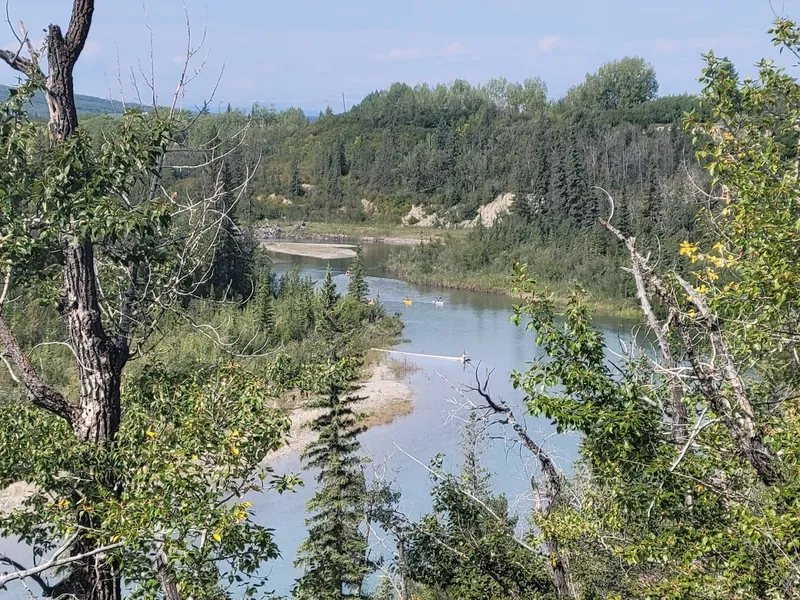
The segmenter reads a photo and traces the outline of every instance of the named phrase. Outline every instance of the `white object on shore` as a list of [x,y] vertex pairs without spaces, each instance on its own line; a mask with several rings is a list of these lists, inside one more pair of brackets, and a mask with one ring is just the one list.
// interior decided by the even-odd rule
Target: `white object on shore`
[[437,355],[430,355],[422,353],[414,353],[391,350],[375,348],[372,348],[372,350],[386,353],[407,356],[445,360],[463,363],[467,363],[471,361],[465,351],[461,356],[456,357]]

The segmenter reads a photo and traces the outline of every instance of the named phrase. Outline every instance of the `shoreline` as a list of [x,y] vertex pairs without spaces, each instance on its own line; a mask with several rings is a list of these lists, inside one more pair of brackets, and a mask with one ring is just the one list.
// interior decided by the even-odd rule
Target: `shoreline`
[[[285,254],[331,260],[339,258],[352,258],[356,254],[342,254],[359,243],[371,243],[404,246],[414,246],[434,240],[433,237],[427,240],[419,238],[356,236],[343,233],[312,232],[307,230],[303,233],[289,233],[280,237],[262,240],[261,245],[266,249]],[[466,280],[450,277],[446,274],[428,275],[415,275],[402,270],[384,269],[386,274],[401,281],[430,287],[442,290],[457,290],[505,296],[516,300],[522,297],[511,292],[512,279],[510,273],[505,281],[491,281],[485,284],[480,277]],[[604,317],[618,317],[628,319],[637,319],[641,316],[637,304],[627,304],[619,300],[598,300],[587,297],[585,304],[592,315]],[[559,311],[564,309],[569,301],[569,293],[547,293]],[[332,243],[304,243],[300,240],[328,240]]]
[[332,260],[353,258],[357,255],[353,245],[337,244],[323,244],[296,242],[290,241],[286,242],[276,241],[264,241],[260,243],[264,250],[276,253],[297,256],[316,258],[326,260]]
[[[356,405],[356,411],[366,415],[363,425],[366,429],[391,423],[397,418],[410,414],[414,409],[413,399],[414,391],[408,380],[409,372],[403,362],[392,359],[385,359],[371,365],[368,369],[369,376],[356,392],[356,396],[364,396],[364,400]],[[317,409],[309,410],[298,407],[288,411],[292,422],[291,429],[286,444],[276,451],[268,454],[264,460],[263,465],[268,465],[300,453],[314,439],[315,434],[307,425],[324,411]],[[22,507],[23,502],[35,491],[34,485],[19,480],[0,490],[0,516],[5,516]]]
[[[410,414],[414,411],[413,399],[414,391],[408,380],[408,374],[392,369],[393,364],[403,366],[403,361],[385,359],[369,367],[369,376],[354,394],[365,399],[354,406],[355,411],[367,415],[363,424],[366,429],[392,423],[396,418]],[[287,458],[301,452],[315,437],[315,433],[307,426],[324,411],[320,409],[306,409],[298,407],[289,410],[292,423],[287,443],[279,449],[266,457],[266,462],[271,463]]]

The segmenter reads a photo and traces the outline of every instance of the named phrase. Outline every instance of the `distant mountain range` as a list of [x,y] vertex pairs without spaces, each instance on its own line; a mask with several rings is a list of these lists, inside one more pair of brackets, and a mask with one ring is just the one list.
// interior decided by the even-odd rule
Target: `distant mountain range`
[[[98,97],[76,94],[76,107],[79,114],[121,114],[123,111],[123,106],[121,102],[116,100],[111,100]],[[42,93],[37,93],[34,97],[32,103],[32,108],[28,111],[31,116],[37,118],[47,118],[49,115],[46,101]],[[0,100],[8,99],[10,86],[0,84]],[[312,121],[318,117],[320,111],[313,111],[303,110],[304,114]],[[133,103],[128,103],[127,107],[132,108],[140,105]],[[276,107],[276,111],[286,110],[281,107]],[[211,112],[215,112],[212,107]]]
[[[121,114],[123,110],[122,102],[96,97],[76,94],[76,107],[79,113],[84,114],[112,114],[116,113]],[[40,92],[34,96],[29,114],[34,117],[47,118],[49,113],[44,95]],[[10,86],[0,85],[0,99],[8,99]]]

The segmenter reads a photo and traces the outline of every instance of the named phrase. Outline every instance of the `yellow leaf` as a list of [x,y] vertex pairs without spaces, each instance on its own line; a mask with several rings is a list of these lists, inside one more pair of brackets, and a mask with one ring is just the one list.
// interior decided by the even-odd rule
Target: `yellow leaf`
[[221,536],[218,532],[214,532],[212,536],[215,541],[217,542],[221,542]]
[[145,432],[148,437],[155,437],[155,433],[153,431],[149,430]]

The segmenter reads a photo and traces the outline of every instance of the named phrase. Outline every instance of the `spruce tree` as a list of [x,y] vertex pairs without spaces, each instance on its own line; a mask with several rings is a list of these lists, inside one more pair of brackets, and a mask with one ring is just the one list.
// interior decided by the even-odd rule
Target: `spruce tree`
[[550,172],[549,202],[546,208],[546,212],[552,226],[556,226],[566,224],[568,217],[568,187],[565,156],[565,148],[562,136],[558,136],[553,151],[553,159]]
[[359,528],[363,520],[366,488],[357,436],[362,430],[352,406],[362,399],[348,394],[354,390],[349,384],[354,370],[351,361],[339,361],[330,366],[326,394],[309,403],[309,407],[325,411],[310,424],[318,438],[307,447],[302,456],[307,469],[317,469],[319,473],[316,478],[318,486],[315,496],[308,502],[307,509],[311,515],[306,521],[309,536],[300,547],[295,565],[304,569],[303,575],[297,580],[293,595],[300,600],[340,600],[346,598],[360,598],[363,581],[371,570],[366,558],[367,540]]
[[270,336],[275,332],[276,314],[273,291],[272,290],[272,275],[271,266],[267,265],[259,278],[257,290],[257,301],[258,321],[262,330],[266,335]]
[[290,193],[292,197],[297,198],[303,195],[303,189],[301,183],[300,176],[299,167],[297,163],[293,163],[291,167],[290,182]]
[[565,199],[566,215],[572,224],[580,228],[590,227],[597,219],[596,204],[590,194],[582,156],[578,141],[573,129],[570,134],[567,144],[565,155],[566,198]]
[[255,254],[255,240],[239,226],[236,209],[238,184],[234,173],[227,163],[223,163],[220,173],[220,192],[219,213],[220,225],[218,234],[219,238],[214,255],[210,279],[209,283],[213,294],[217,299],[226,296],[242,299],[249,297],[252,293],[251,275]]
[[638,233],[650,243],[653,235],[658,231],[659,223],[659,213],[662,200],[654,172],[648,172],[647,186],[637,221],[638,221]]
[[336,323],[335,314],[336,306],[340,298],[335,282],[333,280],[333,274],[330,265],[328,265],[324,282],[318,293],[317,299],[318,313],[316,321],[316,328],[318,332],[325,336],[330,336],[336,332]]
[[363,252],[360,246],[356,250],[356,256],[351,264],[350,273],[350,279],[348,286],[347,295],[352,298],[361,302],[366,301],[369,291],[369,286],[365,277],[363,261]]

